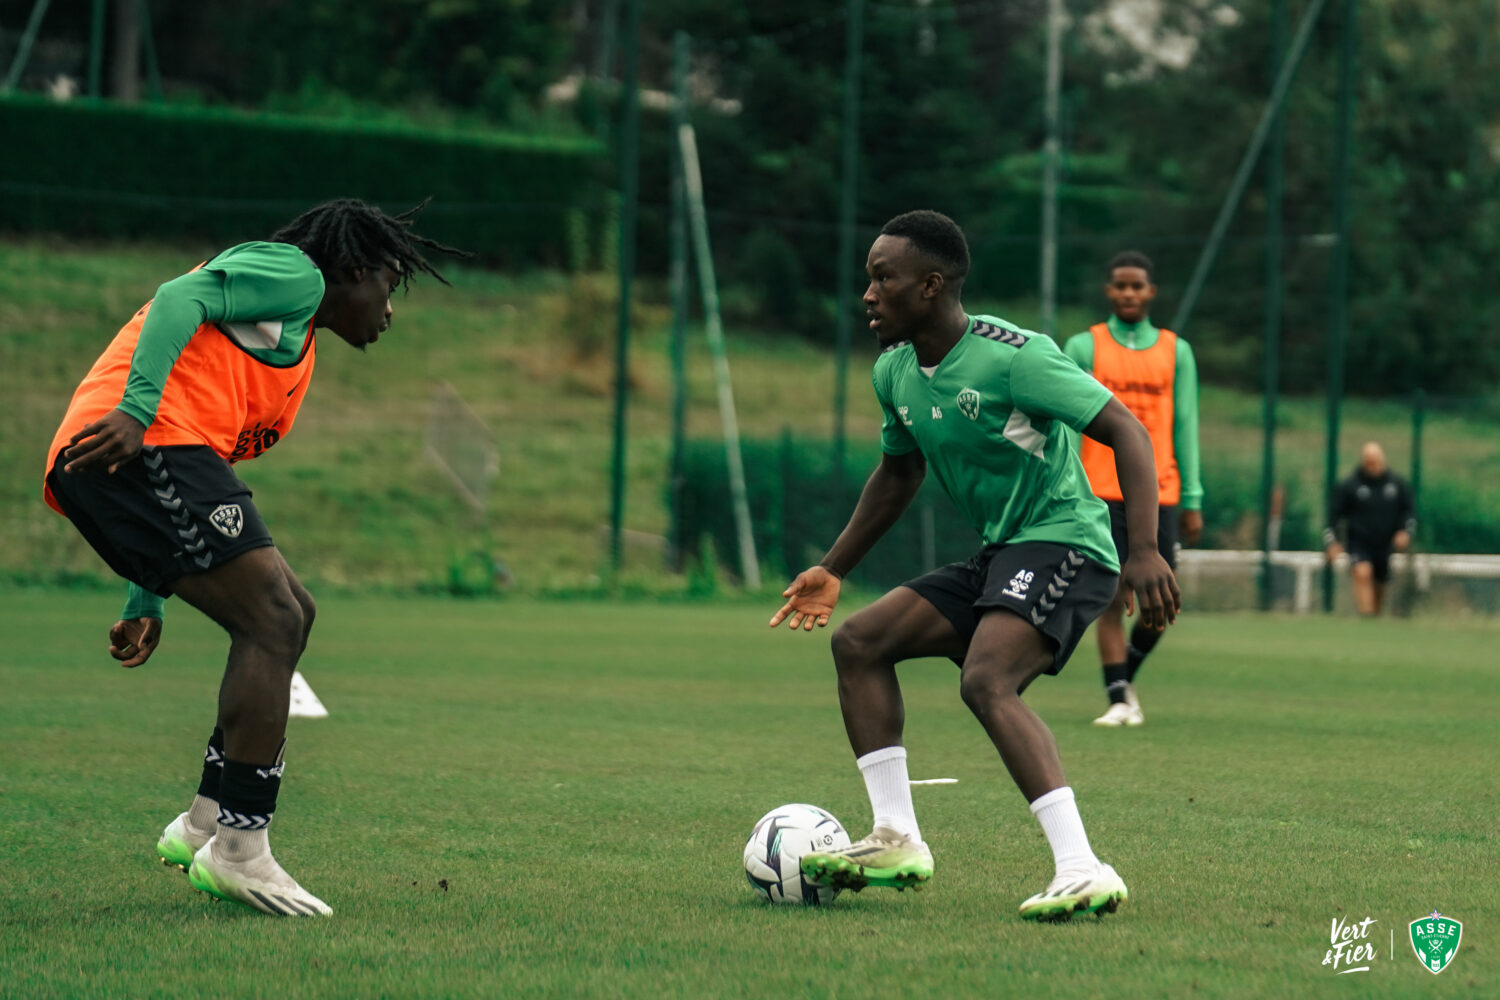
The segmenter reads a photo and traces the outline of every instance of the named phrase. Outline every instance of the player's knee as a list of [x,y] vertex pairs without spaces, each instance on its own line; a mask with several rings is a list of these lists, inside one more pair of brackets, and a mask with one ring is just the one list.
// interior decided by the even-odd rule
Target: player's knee
[[302,621],[302,628],[301,632],[304,644],[312,629],[317,610],[315,601],[311,594],[304,589],[300,588],[294,593],[301,613]]
[[831,649],[836,666],[840,672],[861,667],[879,657],[879,630],[864,620],[867,616],[856,614],[837,627],[831,641]]
[[254,608],[242,635],[235,638],[239,641],[248,641],[264,648],[273,655],[295,661],[305,643],[307,629],[310,625],[310,619],[304,615],[304,607],[289,588],[283,587],[263,595]]
[[1354,564],[1351,568],[1351,572],[1354,579],[1360,582],[1369,582],[1374,580],[1373,567],[1371,563],[1362,561]]
[[960,696],[971,710],[978,712],[999,698],[1016,695],[1018,684],[1007,676],[1007,672],[997,669],[977,668],[966,666],[960,680]]
[[960,681],[960,695],[966,704],[975,712],[1001,698],[1017,697],[1026,686],[1049,665],[1050,659],[1038,658],[1033,662],[1010,657],[1003,659],[979,659],[972,655],[965,662]]

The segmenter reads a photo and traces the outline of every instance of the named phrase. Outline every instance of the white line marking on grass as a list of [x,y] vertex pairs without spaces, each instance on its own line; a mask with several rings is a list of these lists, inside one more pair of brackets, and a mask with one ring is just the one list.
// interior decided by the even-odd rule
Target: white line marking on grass
[[935,778],[931,779],[914,779],[909,782],[912,785],[929,785],[952,784],[959,782],[957,778]]

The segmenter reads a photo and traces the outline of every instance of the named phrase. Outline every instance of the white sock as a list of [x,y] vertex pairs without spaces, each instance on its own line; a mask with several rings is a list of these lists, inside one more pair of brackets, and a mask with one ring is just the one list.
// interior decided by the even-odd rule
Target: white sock
[[908,774],[906,749],[902,746],[891,746],[874,751],[858,758],[856,762],[865,780],[876,827],[885,827],[907,836],[920,844],[921,837],[914,811]]
[[1091,848],[1077,807],[1073,790],[1067,785],[1044,794],[1029,804],[1030,808],[1042,827],[1054,854],[1056,873],[1087,871],[1096,868],[1099,862]]
[[196,795],[187,813],[186,825],[195,832],[202,834],[212,834],[216,831],[218,812],[218,803],[214,800],[201,795]]
[[269,852],[268,829],[264,827],[256,830],[242,830],[220,825],[214,839],[214,853],[217,858],[226,861],[243,861]]

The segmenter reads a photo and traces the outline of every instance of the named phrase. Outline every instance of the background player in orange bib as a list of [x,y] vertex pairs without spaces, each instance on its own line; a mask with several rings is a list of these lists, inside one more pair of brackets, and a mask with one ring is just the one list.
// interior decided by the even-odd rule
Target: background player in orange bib
[[[1106,321],[1068,339],[1063,350],[1085,370],[1089,371],[1134,413],[1150,433],[1158,474],[1159,500],[1158,550],[1175,571],[1178,540],[1194,544],[1201,536],[1203,495],[1199,474],[1197,367],[1189,344],[1171,331],[1152,326],[1148,310],[1156,294],[1151,260],[1139,251],[1124,251],[1109,260],[1105,292],[1113,311]],[[1145,720],[1134,684],[1138,670],[1161,636],[1161,630],[1136,622],[1127,642],[1124,629],[1125,596],[1123,590],[1097,621],[1096,627],[1109,707],[1094,723],[1103,726],[1138,726]],[[1093,492],[1109,505],[1116,547],[1122,560],[1127,557],[1123,497],[1115,470],[1114,457],[1107,446],[1085,436],[1080,453]]]
[[166,863],[186,869],[194,887],[267,913],[290,916],[327,915],[332,910],[283,871],[269,850],[268,831],[281,783],[290,683],[314,620],[314,600],[287,565],[232,463],[260,456],[290,431],[313,372],[316,330],[324,327],[363,351],[392,323],[392,293],[421,271],[443,281],[421,251],[464,254],[408,231],[417,208],[395,217],[357,200],[327,202],[298,217],[266,241],[238,244],[165,284],[113,339],[75,392],[48,453],[43,492],[48,504],[67,517],[108,565],[131,584],[125,610],[109,632],[110,653],[127,668],[145,663],[160,642],[164,599],[174,593],[228,631],[230,648],[197,796],[160,836],[156,851]]

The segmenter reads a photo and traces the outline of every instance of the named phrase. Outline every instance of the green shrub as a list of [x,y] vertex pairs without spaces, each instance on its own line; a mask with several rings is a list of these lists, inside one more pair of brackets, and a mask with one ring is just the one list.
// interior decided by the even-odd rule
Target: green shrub
[[334,197],[358,197],[400,211],[431,195],[434,201],[423,216],[423,234],[476,252],[483,261],[501,265],[564,266],[579,261],[577,212],[598,217],[604,204],[606,158],[601,144],[589,139],[532,137],[485,131],[424,131],[392,123],[318,120],[208,108],[78,101],[59,103],[23,95],[0,98],[0,131],[13,154],[0,159],[0,228],[57,232],[77,236],[199,238],[224,243],[260,238],[312,204]]

